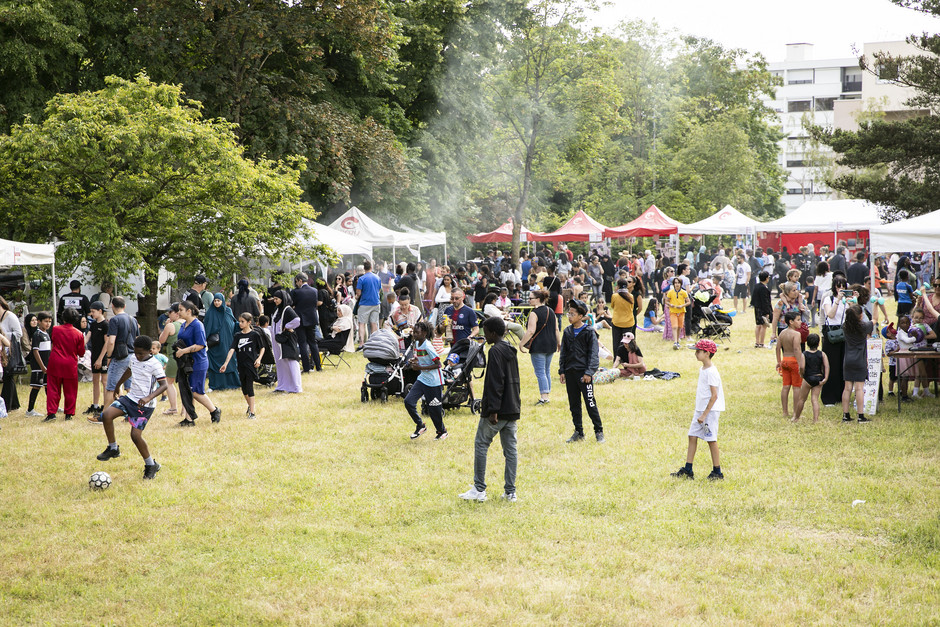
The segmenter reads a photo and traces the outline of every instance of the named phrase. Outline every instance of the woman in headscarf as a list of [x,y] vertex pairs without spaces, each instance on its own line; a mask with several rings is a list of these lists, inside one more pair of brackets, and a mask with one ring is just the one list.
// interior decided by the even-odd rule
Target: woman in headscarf
[[236,321],[231,309],[225,303],[224,294],[215,292],[212,304],[207,310],[204,322],[207,342],[209,367],[208,371],[209,387],[214,390],[239,389],[240,385],[237,369],[233,363],[223,374],[219,371],[225,360],[234,336]]
[[295,330],[300,326],[300,318],[290,306],[292,302],[288,293],[284,290],[279,290],[272,295],[272,300],[276,307],[272,321],[274,340],[272,347],[276,363],[278,377],[275,392],[298,393],[302,392],[299,344]]
[[250,313],[255,321],[261,314],[260,304],[257,297],[252,293],[248,279],[243,277],[237,282],[237,291],[231,300],[231,311],[236,321],[242,313]]
[[[0,330],[10,343],[10,345],[5,344],[3,349],[10,358],[16,352],[12,347],[13,341],[19,345],[23,332],[19,319],[5,299],[0,296]],[[16,376],[13,370],[15,364],[11,360],[5,371],[2,387],[2,396],[8,412],[16,410],[20,407],[15,380]]]

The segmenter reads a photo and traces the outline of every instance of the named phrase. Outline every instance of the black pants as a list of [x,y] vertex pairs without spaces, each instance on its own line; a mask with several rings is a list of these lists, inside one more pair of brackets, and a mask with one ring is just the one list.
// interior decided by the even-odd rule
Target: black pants
[[305,372],[309,372],[311,368],[311,357],[316,371],[322,371],[320,355],[316,333],[318,325],[311,325],[309,326],[300,326],[297,330],[303,370]]
[[611,324],[612,338],[612,346],[611,350],[615,351],[617,347],[619,347],[621,343],[623,335],[627,332],[630,332],[636,335],[636,325],[629,327],[621,327]]
[[[12,411],[20,408],[17,391],[15,383],[16,375],[9,371],[8,371],[3,374],[2,397],[5,403],[7,411]],[[18,341],[14,339],[13,341]]]
[[182,369],[180,368],[176,379],[180,402],[183,408],[184,414],[184,418],[188,416],[190,420],[195,420],[197,416],[191,387],[190,386],[189,375],[184,373]]
[[567,371],[565,374],[566,378],[565,382],[573,424],[576,432],[583,434],[581,398],[583,396],[589,417],[593,424],[595,433],[603,432],[601,420],[595,399],[593,383],[584,383],[581,379],[584,375],[584,371]]

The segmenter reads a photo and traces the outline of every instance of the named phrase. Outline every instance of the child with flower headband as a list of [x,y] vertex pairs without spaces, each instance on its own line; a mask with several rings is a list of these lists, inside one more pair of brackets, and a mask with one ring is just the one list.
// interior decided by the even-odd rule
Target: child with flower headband
[[717,346],[712,340],[702,339],[695,344],[696,358],[702,365],[699,375],[694,412],[688,435],[687,463],[676,472],[672,473],[672,477],[694,479],[693,464],[699,438],[706,441],[709,447],[714,470],[708,476],[708,480],[720,480],[724,478],[720,466],[720,459],[717,439],[720,413],[726,409],[721,378],[716,367],[711,362],[717,351]]

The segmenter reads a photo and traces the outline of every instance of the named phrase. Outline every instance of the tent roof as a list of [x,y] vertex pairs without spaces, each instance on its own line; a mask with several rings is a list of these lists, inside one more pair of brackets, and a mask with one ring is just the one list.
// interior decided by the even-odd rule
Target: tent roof
[[313,230],[316,238],[319,242],[328,246],[341,255],[347,255],[358,254],[372,259],[373,255],[373,248],[371,244],[361,239],[346,234],[346,233],[312,221],[304,220],[305,224]]
[[376,222],[356,207],[352,207],[328,226],[378,247],[415,246],[428,246],[446,244],[446,233],[403,232],[390,229]]
[[533,234],[531,240],[536,241],[565,242],[581,242],[590,241],[592,235],[597,234],[597,237],[603,237],[607,227],[590,218],[583,210],[579,210],[566,224],[554,232],[545,234]]
[[875,227],[870,230],[871,249],[873,253],[908,251],[936,252],[940,250],[940,210],[909,219]]
[[659,235],[669,235],[677,233],[682,224],[666,215],[654,205],[650,207],[634,220],[621,226],[606,229],[605,236],[612,238],[635,237],[647,237]]
[[878,211],[880,206],[865,200],[846,199],[830,201],[808,201],[791,213],[777,220],[762,224],[760,230],[764,232],[797,233],[825,233],[869,230],[882,224]]
[[26,243],[0,239],[0,266],[45,265],[55,263],[55,244],[40,244]]
[[748,233],[750,228],[752,233],[762,229],[763,224],[747,216],[731,206],[727,204],[723,209],[702,220],[679,228],[679,234],[700,235],[734,235]]
[[[467,239],[474,243],[504,243],[512,241],[512,232],[513,224],[511,221],[503,224],[495,230],[487,233],[480,233],[473,235],[468,235]],[[527,240],[533,240],[535,236],[540,236],[544,234],[540,233],[535,233],[522,226],[521,233],[526,234]]]

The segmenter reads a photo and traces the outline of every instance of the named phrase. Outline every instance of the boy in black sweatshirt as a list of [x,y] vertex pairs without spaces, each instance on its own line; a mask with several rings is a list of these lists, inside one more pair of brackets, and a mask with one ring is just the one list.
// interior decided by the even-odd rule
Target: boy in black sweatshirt
[[754,309],[755,319],[755,348],[763,348],[767,330],[770,326],[773,313],[773,308],[770,290],[768,284],[770,277],[769,273],[765,271],[761,271],[758,276],[758,282],[753,291],[751,301],[751,305]]
[[516,488],[515,483],[517,464],[517,422],[520,416],[520,381],[516,349],[503,340],[507,327],[501,318],[491,316],[482,325],[485,340],[491,345],[484,383],[480,420],[475,437],[474,484],[468,491],[458,496],[466,500],[486,501],[485,475],[488,449],[497,433],[499,433],[505,459],[504,484],[503,498],[510,502],[516,502]]
[[586,304],[579,300],[571,300],[569,307],[568,316],[570,324],[563,333],[559,365],[560,382],[566,386],[571,414],[575,430],[568,443],[578,442],[584,439],[582,420],[581,397],[583,395],[588,414],[594,426],[595,434],[598,444],[605,441],[601,420],[596,403],[593,386],[593,376],[599,367],[598,342],[595,332],[585,321],[588,310]]

